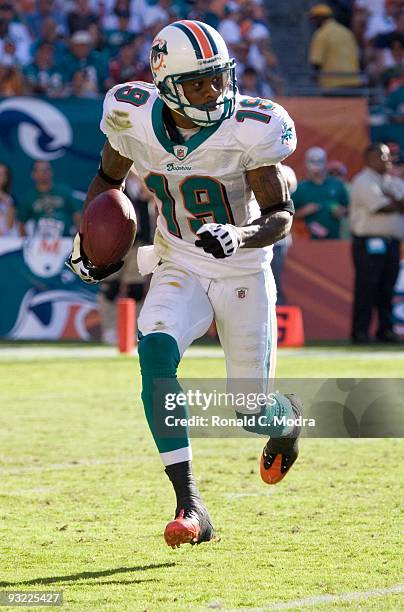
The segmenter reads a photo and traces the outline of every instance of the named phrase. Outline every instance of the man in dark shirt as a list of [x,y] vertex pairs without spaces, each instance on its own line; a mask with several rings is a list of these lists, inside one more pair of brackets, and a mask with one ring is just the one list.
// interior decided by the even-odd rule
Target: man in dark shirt
[[45,219],[56,227],[60,236],[72,236],[80,225],[80,211],[83,203],[74,197],[72,189],[67,185],[59,183],[54,183],[52,170],[50,162],[38,160],[34,162],[31,175],[35,186],[20,199],[18,207],[18,217],[20,222],[25,225],[22,229],[24,233],[33,233],[37,224],[40,219]]

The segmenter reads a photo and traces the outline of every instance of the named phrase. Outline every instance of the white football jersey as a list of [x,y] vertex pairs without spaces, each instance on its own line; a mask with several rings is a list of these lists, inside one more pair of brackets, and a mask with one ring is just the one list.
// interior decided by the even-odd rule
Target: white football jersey
[[196,232],[205,222],[228,223],[238,226],[249,224],[260,216],[260,210],[246,179],[246,172],[259,167],[277,164],[292,153],[296,146],[296,136],[293,122],[283,107],[271,101],[238,95],[235,110],[231,118],[213,126],[203,128],[182,144],[173,143],[167,134],[162,117],[163,104],[154,85],[142,82],[131,82],[115,86],[106,95],[101,126],[112,147],[123,156],[132,160],[136,171],[153,193],[159,210],[155,240],[155,252],[161,259],[173,262],[195,273],[212,278],[217,278],[257,272],[268,265],[272,256],[272,247],[239,249],[233,256],[219,260],[195,246]]

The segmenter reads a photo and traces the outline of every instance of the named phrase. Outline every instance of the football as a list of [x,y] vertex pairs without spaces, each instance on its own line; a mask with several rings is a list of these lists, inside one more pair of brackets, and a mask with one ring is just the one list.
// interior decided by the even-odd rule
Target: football
[[102,267],[119,262],[128,252],[134,243],[137,226],[134,208],[128,197],[120,189],[109,189],[96,196],[89,204],[83,214],[80,229],[82,237],[82,247],[86,256],[95,267]]

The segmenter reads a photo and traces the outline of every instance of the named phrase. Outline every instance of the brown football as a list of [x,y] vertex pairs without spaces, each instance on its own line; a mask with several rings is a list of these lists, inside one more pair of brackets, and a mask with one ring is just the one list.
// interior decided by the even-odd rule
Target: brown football
[[103,267],[120,261],[128,252],[132,246],[135,239],[137,226],[135,213],[132,203],[120,189],[109,189],[96,196],[89,204],[84,212],[80,227],[82,238],[82,247],[87,257],[94,266]]

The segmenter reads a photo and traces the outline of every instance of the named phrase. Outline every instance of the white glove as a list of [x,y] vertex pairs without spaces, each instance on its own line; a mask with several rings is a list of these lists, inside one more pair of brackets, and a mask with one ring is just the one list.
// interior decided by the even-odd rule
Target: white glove
[[114,273],[122,267],[123,261],[103,267],[96,267],[91,264],[84,252],[81,245],[81,235],[77,233],[73,242],[73,250],[65,264],[70,270],[80,277],[80,279],[89,284],[94,284]]
[[202,248],[206,252],[211,254],[216,258],[225,258],[234,254],[241,244],[241,240],[238,228],[230,224],[206,223],[196,232],[201,238],[195,242],[195,246]]

